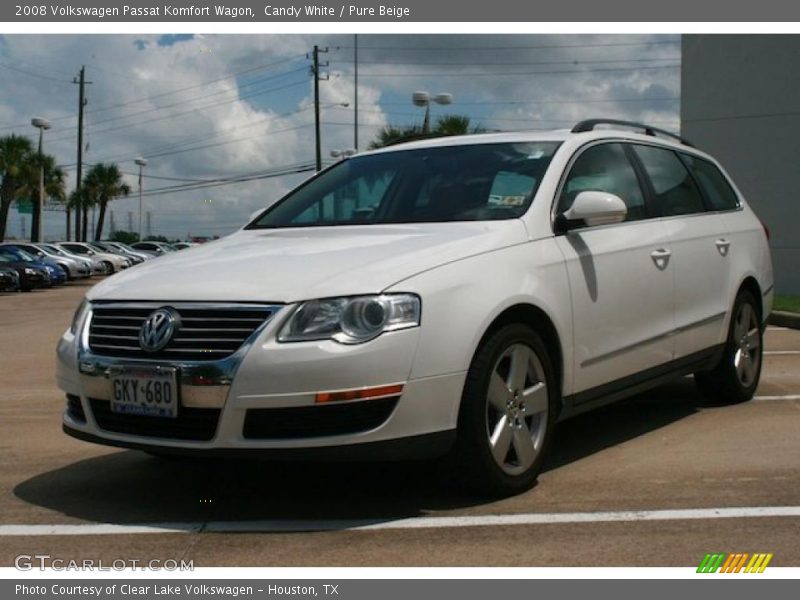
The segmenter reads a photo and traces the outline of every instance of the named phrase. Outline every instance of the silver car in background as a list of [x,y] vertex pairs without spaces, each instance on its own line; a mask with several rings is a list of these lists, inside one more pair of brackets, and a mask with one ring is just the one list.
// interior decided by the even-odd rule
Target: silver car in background
[[132,265],[132,262],[126,258],[118,255],[101,251],[84,242],[60,242],[59,246],[79,255],[87,256],[98,259],[104,267],[104,273],[111,274],[126,269]]

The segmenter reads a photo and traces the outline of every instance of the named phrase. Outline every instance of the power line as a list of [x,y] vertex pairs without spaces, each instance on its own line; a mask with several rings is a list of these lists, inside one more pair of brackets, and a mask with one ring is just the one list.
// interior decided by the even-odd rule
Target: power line
[[277,61],[243,69],[215,79],[208,80],[189,86],[166,92],[161,93],[107,106],[103,106],[95,109],[95,112],[102,112],[116,108],[153,100],[182,92],[200,88],[208,85],[214,83],[237,77],[244,74],[267,69],[300,59],[305,58],[305,54],[296,55]]
[[[573,65],[577,66],[585,64],[638,63],[645,63],[675,61],[681,61],[681,56],[657,58],[625,59],[581,60],[573,59],[553,61],[518,61],[514,62],[504,61],[497,61],[487,62],[483,61],[451,62],[434,61],[421,59],[415,60],[388,61],[384,60],[359,60],[359,64],[404,65],[458,66],[513,66],[550,65]],[[336,63],[353,63],[353,59],[337,59]]]
[[36,73],[31,72],[12,66],[0,62],[0,68],[2,68],[23,74],[32,77],[44,80],[66,84],[72,84],[71,80],[63,79],[59,79]]
[[233,90],[224,90],[196,97],[189,100],[182,100],[166,105],[150,107],[146,109],[133,113],[116,117],[107,118],[96,122],[94,126],[119,120],[150,113],[188,104],[208,98],[221,95],[236,94],[238,99],[243,98],[239,94],[242,88],[256,85],[306,70],[305,67],[303,67],[265,78],[249,83],[244,84]]
[[[133,100],[92,109],[95,114],[155,99],[206,86],[210,84],[237,77],[239,75],[266,69],[300,59],[306,55],[296,55],[283,60],[241,70],[216,79],[209,80],[190,86]],[[241,84],[237,90],[227,90],[185,101],[191,102],[215,95],[237,91],[242,88],[262,83],[270,78]],[[20,129],[29,127],[29,122],[17,125],[3,126],[0,130]],[[76,118],[75,114],[61,117],[49,118],[48,121],[62,121]],[[276,78],[290,73],[302,71],[305,67],[273,76]],[[123,115],[118,118],[125,118],[135,115]],[[113,119],[107,119],[94,124],[106,122]],[[147,111],[160,109],[165,107],[158,107]]]
[[[363,51],[375,50],[406,51],[443,51],[447,52],[456,51],[500,51],[523,50],[533,50],[557,48],[587,48],[610,47],[631,47],[681,44],[681,39],[676,40],[658,40],[647,42],[623,42],[575,44],[530,45],[508,46],[430,46],[413,45],[395,46],[366,46],[360,45],[359,49]],[[354,46],[338,45],[333,50],[352,49]]]
[[490,71],[468,72],[455,71],[443,72],[385,73],[379,73],[361,72],[361,76],[374,77],[454,77],[500,77],[524,75],[543,75],[566,74],[576,74],[581,75],[614,72],[635,72],[647,70],[657,70],[676,69],[680,68],[680,64],[675,65],[647,66],[632,68],[604,68],[587,70],[575,69],[570,70],[530,71],[514,71],[496,72]]
[[[174,119],[204,110],[271,93],[298,86],[307,84],[307,80],[300,81],[264,90],[254,93],[236,97],[232,99],[206,105],[194,107],[186,111],[166,115],[156,118],[148,119],[92,131],[96,135],[129,128],[161,121],[168,119]],[[74,136],[66,137],[50,139],[49,143],[74,139]]]

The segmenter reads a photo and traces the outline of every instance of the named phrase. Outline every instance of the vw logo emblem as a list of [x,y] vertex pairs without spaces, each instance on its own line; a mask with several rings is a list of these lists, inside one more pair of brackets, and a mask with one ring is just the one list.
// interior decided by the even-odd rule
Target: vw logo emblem
[[139,342],[142,349],[148,352],[155,352],[161,350],[168,344],[178,327],[180,322],[178,314],[173,310],[169,308],[159,308],[150,314],[141,327],[139,334]]

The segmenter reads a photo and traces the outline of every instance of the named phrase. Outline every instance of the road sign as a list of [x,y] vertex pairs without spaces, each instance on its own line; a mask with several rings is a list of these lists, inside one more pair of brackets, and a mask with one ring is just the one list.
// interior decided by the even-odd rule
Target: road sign
[[19,199],[16,204],[17,212],[20,214],[32,214],[33,210],[33,202],[28,199]]

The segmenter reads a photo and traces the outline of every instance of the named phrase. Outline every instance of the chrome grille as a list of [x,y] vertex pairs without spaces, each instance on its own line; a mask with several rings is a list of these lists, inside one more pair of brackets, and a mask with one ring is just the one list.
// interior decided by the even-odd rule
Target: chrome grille
[[[222,305],[178,303],[170,304],[126,304],[93,304],[89,331],[88,346],[93,353],[104,356],[146,359],[206,361],[225,359],[237,351],[277,310],[278,306],[245,304],[226,304]],[[147,352],[139,346],[139,332],[144,322],[153,311],[162,307],[170,307],[180,316],[180,325],[167,345],[159,351]]]

